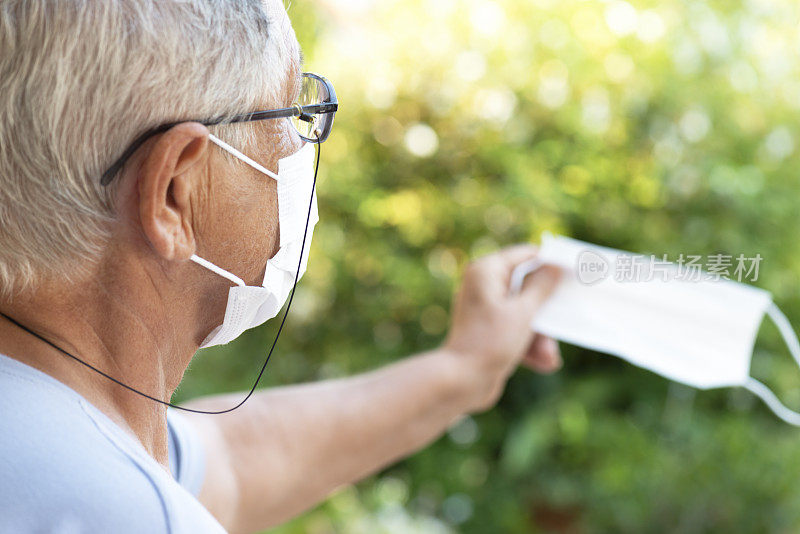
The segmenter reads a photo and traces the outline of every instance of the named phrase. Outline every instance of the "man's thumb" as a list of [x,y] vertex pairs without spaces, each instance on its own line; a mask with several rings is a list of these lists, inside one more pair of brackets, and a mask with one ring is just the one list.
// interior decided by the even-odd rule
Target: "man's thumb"
[[516,298],[522,301],[526,307],[532,307],[535,312],[547,299],[557,287],[562,275],[561,269],[555,266],[549,265],[544,265],[539,268],[527,276],[519,293]]

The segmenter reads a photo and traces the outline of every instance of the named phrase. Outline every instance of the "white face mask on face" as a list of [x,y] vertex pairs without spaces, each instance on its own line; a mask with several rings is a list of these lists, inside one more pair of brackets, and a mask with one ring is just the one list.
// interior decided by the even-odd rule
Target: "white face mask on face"
[[[319,221],[316,194],[313,187],[315,151],[312,143],[307,143],[297,152],[279,160],[277,175],[212,135],[208,139],[252,167],[277,181],[280,247],[276,255],[267,261],[264,280],[261,286],[248,286],[237,276],[196,255],[192,255],[191,260],[235,283],[230,289],[223,323],[215,328],[201,344],[200,349],[227,343],[235,339],[246,330],[260,325],[277,315],[291,292],[296,276],[299,282],[306,269],[314,226]],[[311,198],[311,212],[307,212]]]
[[525,276],[543,263],[557,265],[565,271],[562,281],[552,296],[538,312],[530,327],[538,332],[569,343],[612,354],[671,379],[702,389],[741,385],[762,398],[777,415],[787,422],[800,425],[800,416],[786,409],[764,385],[749,376],[750,362],[755,338],[765,312],[775,322],[796,360],[800,363],[800,347],[788,321],[775,305],[767,291],[732,281],[697,281],[675,278],[676,265],[664,266],[667,270],[656,273],[650,279],[644,264],[639,281],[625,281],[610,273],[614,266],[631,265],[632,254],[571,239],[545,234],[537,259],[518,266],[512,275],[510,291],[518,291]]

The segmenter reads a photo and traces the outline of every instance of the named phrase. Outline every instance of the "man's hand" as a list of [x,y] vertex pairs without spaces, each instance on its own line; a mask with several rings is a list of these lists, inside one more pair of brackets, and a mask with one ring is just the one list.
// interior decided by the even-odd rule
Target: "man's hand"
[[519,363],[523,363],[540,372],[553,372],[562,364],[555,340],[531,332],[530,324],[536,313],[555,287],[560,277],[560,270],[551,266],[544,266],[528,276],[521,291],[515,295],[508,294],[512,270],[519,264],[536,256],[537,248],[531,245],[517,245],[479,259],[466,267],[461,287],[453,300],[451,329],[442,348],[456,358],[460,374],[465,372],[475,392],[473,410],[484,410],[492,406],[501,394],[507,379]]

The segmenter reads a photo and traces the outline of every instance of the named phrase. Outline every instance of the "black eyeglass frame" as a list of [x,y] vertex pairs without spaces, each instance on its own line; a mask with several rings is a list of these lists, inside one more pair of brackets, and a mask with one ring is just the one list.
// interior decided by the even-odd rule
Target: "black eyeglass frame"
[[[226,118],[199,120],[184,120],[164,124],[146,131],[134,140],[128,148],[103,174],[100,182],[102,186],[107,186],[119,172],[131,156],[152,136],[162,133],[183,122],[198,122],[206,126],[284,118],[298,117],[302,120],[313,123],[313,116],[317,114],[334,114],[338,109],[338,100],[333,86],[329,80],[314,73],[304,72],[302,77],[310,77],[319,81],[323,84],[328,94],[327,101],[320,104],[301,106],[296,104],[291,107],[245,113]],[[319,136],[311,138],[298,134],[304,141],[317,144],[324,142],[329,137],[333,124],[333,115],[328,122],[324,120],[325,126],[324,131],[316,132]]]

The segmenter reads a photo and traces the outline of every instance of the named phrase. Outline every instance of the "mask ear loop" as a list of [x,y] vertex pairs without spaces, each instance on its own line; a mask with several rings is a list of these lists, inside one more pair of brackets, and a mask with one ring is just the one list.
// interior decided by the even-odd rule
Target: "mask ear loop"
[[194,254],[189,258],[196,263],[229,280],[239,286],[244,287],[246,284],[242,279],[204,259]]
[[[759,381],[750,376],[743,387],[761,399],[777,417],[789,424],[800,427],[800,413],[795,412],[786,407],[769,388]],[[792,356],[800,367],[800,343],[788,319],[776,305],[772,302],[765,312],[778,329]]]
[[260,164],[250,158],[235,148],[221,140],[212,134],[208,134],[208,139],[227,152],[238,158],[245,163],[258,171],[271,177],[277,181],[279,179],[279,175],[274,173]]
[[761,399],[777,417],[785,422],[794,426],[800,426],[800,415],[784,406],[769,388],[759,381],[751,377],[747,381],[743,386],[746,389]]
[[509,285],[509,294],[514,295],[518,294],[522,288],[525,277],[539,269],[543,264],[543,262],[537,258],[533,258],[533,259],[525,261],[517,265],[512,272]]
[[800,366],[800,343],[792,327],[790,322],[783,312],[773,303],[767,308],[766,313],[770,318],[778,329],[797,364]]

